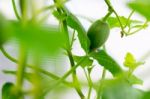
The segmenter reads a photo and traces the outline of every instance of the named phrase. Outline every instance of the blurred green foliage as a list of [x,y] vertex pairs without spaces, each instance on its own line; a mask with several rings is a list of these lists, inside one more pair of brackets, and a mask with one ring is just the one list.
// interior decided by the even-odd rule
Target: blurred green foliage
[[134,0],[128,3],[128,5],[129,7],[136,11],[140,14],[147,18],[149,21],[150,19],[150,15],[149,11],[150,7],[150,0]]
[[[15,91],[15,85],[12,83],[8,82],[4,84],[2,90],[2,99],[17,99],[19,97],[17,91],[16,89]],[[20,95],[21,95],[21,94],[20,93]]]
[[1,21],[2,25],[1,31],[0,36],[1,34],[1,44],[7,41],[8,40],[12,39],[17,41],[18,43],[23,45],[24,46],[28,49],[32,51],[32,52],[44,54],[51,54],[51,55],[55,53],[55,54],[58,53],[59,49],[60,51],[62,46],[63,47],[64,46],[63,43],[65,40],[63,36],[63,34],[60,30],[60,29],[55,26],[49,25],[39,25],[39,23],[31,22],[24,23],[17,21],[6,20],[3,18],[0,19],[4,21]]

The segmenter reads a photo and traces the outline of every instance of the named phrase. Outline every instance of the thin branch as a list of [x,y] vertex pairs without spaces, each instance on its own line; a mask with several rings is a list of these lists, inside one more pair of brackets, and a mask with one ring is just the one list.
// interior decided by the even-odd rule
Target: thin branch
[[127,27],[132,16],[135,11],[133,10],[132,10],[127,19],[126,25],[123,27],[126,28]]
[[123,36],[125,32],[124,29],[123,25],[118,14],[117,13],[114,9],[109,0],[105,0],[105,2],[107,5],[110,11],[114,12],[114,13],[116,16],[120,25],[122,32],[121,31],[121,36]]
[[15,0],[12,0],[12,4],[13,6],[14,12],[18,20],[20,20],[21,19],[18,12],[16,7]]
[[73,32],[71,43],[71,47],[72,47],[75,40],[75,29]]
[[106,15],[106,16],[101,20],[106,21],[108,18],[112,13],[112,11],[109,11]]
[[126,36],[132,35],[142,30],[143,28],[144,30],[145,25],[150,21],[146,20],[145,22],[141,27],[134,31],[130,33],[126,34]]

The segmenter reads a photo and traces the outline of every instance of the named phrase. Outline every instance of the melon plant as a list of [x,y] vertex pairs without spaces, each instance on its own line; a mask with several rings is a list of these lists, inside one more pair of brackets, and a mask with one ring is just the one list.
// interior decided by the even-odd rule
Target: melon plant
[[[90,18],[87,16],[81,16],[74,13],[68,5],[75,0],[40,0],[47,3],[39,7],[38,0],[9,0],[8,2],[12,4],[12,7],[5,5],[8,8],[13,10],[16,17],[11,19],[4,14],[5,10],[0,12],[0,64],[3,68],[0,67],[0,84],[1,88],[0,95],[1,95],[0,99],[66,99],[63,97],[67,94],[71,95],[68,99],[150,99],[150,89],[146,91],[134,86],[137,85],[143,87],[143,81],[134,73],[140,65],[145,65],[146,59],[150,56],[149,51],[140,61],[131,52],[127,51],[123,58],[122,62],[118,61],[111,53],[112,49],[108,49],[108,43],[114,44],[111,41],[112,30],[118,28],[116,34],[123,40],[139,32],[148,27],[150,18],[150,0],[137,0],[127,1],[126,6],[130,11],[129,16],[121,16],[126,12],[118,13],[113,4],[113,0],[98,0],[106,6],[102,9],[99,9],[100,13],[104,9],[108,11],[103,16],[96,19]],[[15,68],[2,63],[3,59],[8,61],[3,61],[17,66]],[[137,14],[141,15],[143,19],[134,19],[132,16]],[[83,21],[89,22],[89,25],[87,29]],[[98,67],[100,69],[99,74],[95,74]],[[142,44],[149,44],[140,40],[142,42],[139,46]],[[75,51],[80,52],[80,50],[82,54],[75,53]],[[87,5],[85,1],[83,7]],[[76,49],[76,44],[80,46]],[[8,80],[4,79],[5,77],[10,79]],[[99,78],[96,80],[93,78],[95,77]],[[82,1],[78,0],[78,4]],[[8,48],[12,48],[12,52]],[[3,77],[1,79],[1,72]],[[81,78],[82,75],[85,79]],[[72,95],[76,94],[76,97]],[[95,2],[94,0],[90,2]],[[54,23],[50,21],[55,21]],[[73,92],[73,94],[69,93]]]

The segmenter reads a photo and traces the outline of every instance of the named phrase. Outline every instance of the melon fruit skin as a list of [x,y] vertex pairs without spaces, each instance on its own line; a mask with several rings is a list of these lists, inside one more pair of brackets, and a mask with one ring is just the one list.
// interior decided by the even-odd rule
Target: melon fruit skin
[[100,47],[106,42],[108,38],[110,33],[110,29],[108,24],[107,23],[100,20],[98,20],[94,22],[90,27],[87,33],[87,35],[90,41],[90,50],[94,50]]

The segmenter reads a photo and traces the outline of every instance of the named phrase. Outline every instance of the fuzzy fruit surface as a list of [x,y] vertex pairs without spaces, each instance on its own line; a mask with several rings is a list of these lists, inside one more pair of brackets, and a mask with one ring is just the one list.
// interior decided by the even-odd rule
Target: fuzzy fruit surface
[[87,34],[90,41],[90,50],[92,50],[96,49],[100,47],[105,43],[108,38],[110,30],[109,25],[107,23],[100,20],[98,20],[92,24],[89,29]]

